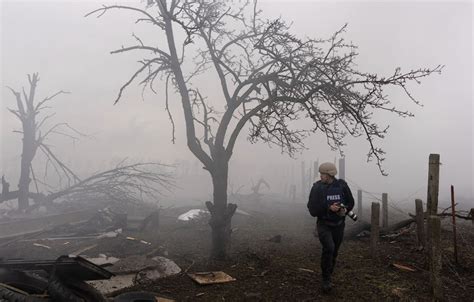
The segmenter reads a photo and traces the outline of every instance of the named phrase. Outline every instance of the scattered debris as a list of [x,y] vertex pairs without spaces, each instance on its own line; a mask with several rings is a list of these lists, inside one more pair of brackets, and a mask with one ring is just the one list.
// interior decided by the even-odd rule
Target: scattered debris
[[143,240],[138,239],[133,237],[127,236],[126,238],[127,240],[136,241],[147,245],[151,245],[151,243]]
[[103,233],[97,236],[97,239],[108,238],[114,238],[118,236],[118,235],[122,233],[122,228],[118,228],[120,229],[116,229],[116,230]]
[[181,272],[181,269],[172,260],[158,256],[150,259],[140,255],[134,255],[117,261],[107,269],[117,275],[107,280],[88,282],[102,293],[109,294],[119,290],[125,288],[148,281],[154,281],[161,278],[177,274]]
[[92,281],[86,282],[91,285],[104,295],[108,295],[121,289],[133,286],[135,284],[134,281],[136,274],[128,274],[124,275],[118,275],[114,276],[107,280],[100,280]]
[[110,231],[97,234],[93,235],[81,236],[57,236],[44,238],[30,239],[19,240],[19,242],[31,241],[42,240],[52,241],[61,240],[72,240],[93,239],[114,238],[116,237],[123,232],[121,228],[113,231]]
[[152,260],[156,261],[161,269],[162,269],[162,273],[163,277],[168,276],[174,275],[180,273],[181,271],[180,267],[173,261],[167,258],[159,256],[157,256],[152,258]]
[[51,249],[51,247],[49,247],[49,246],[37,243],[33,243],[34,246],[40,247],[48,249]]
[[298,270],[304,272],[315,273],[313,270],[304,268],[298,268]]
[[172,261],[164,257],[158,256],[151,259],[156,262],[155,267],[147,268],[137,273],[137,282],[140,283],[146,280],[150,281],[154,281],[161,278],[173,275],[179,274],[182,270]]
[[98,246],[98,244],[92,244],[94,245],[87,246],[71,253],[71,255],[76,256],[80,255],[87,251],[92,249]]
[[120,259],[112,256],[108,257],[107,255],[103,254],[99,254],[99,257],[84,257],[84,258],[93,263],[102,267],[106,266],[111,265],[119,261]]
[[226,283],[229,282],[236,281],[236,279],[225,273],[221,271],[216,271],[214,272],[204,272],[188,273],[188,276],[196,282],[201,285],[210,284]]
[[394,263],[392,263],[393,266],[399,269],[405,271],[414,272],[417,270],[413,268],[412,267],[400,264]]
[[[206,210],[200,209],[192,209],[178,216],[178,220],[184,221],[188,221],[202,218],[207,216],[210,215],[210,212]],[[236,209],[236,214],[240,214],[246,216],[250,216],[252,215],[240,209]]]
[[159,256],[151,258],[151,259],[141,255],[134,255],[119,260],[112,266],[108,268],[111,272],[118,274],[123,274],[143,272],[147,270],[151,270],[155,271],[160,274],[159,278],[177,274],[182,270],[173,261],[164,257]]
[[184,221],[188,221],[197,219],[210,214],[209,211],[201,209],[191,209],[189,211],[178,216],[178,220]]

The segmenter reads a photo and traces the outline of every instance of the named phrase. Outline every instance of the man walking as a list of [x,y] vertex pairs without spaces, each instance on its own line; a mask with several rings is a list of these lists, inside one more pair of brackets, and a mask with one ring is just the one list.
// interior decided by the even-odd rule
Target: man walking
[[333,163],[327,162],[320,165],[319,170],[320,176],[320,180],[313,184],[310,194],[307,206],[310,213],[313,217],[317,217],[317,233],[322,246],[321,266],[322,274],[322,289],[324,293],[330,292],[332,287],[331,282],[331,278],[340,246],[343,240],[346,213],[354,208],[354,199],[350,189],[344,180],[335,178],[337,171],[336,167]]

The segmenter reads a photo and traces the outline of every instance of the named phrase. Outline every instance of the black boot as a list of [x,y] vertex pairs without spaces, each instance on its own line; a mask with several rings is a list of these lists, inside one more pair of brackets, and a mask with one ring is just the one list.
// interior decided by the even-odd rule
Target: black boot
[[327,293],[331,292],[332,288],[332,287],[331,283],[329,279],[323,279],[322,284],[322,289],[323,293],[327,294]]

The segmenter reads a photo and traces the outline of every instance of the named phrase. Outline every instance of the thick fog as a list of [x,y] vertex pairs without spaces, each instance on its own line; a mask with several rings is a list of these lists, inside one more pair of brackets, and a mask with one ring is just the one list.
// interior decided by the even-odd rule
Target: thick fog
[[[39,72],[38,100],[63,89],[71,93],[58,96],[51,104],[55,122],[65,122],[86,135],[76,142],[63,136],[51,136],[48,142],[64,162],[81,176],[113,166],[126,157],[131,161],[156,161],[178,165],[178,176],[190,169],[190,177],[178,179],[176,193],[166,195],[166,201],[189,199],[202,202],[211,195],[210,178],[187,148],[180,100],[177,95],[170,95],[170,107],[176,122],[176,144],[171,144],[172,130],[164,103],[164,85],[158,83],[156,95],[147,90],[142,96],[142,88],[133,82],[117,105],[112,105],[120,88],[138,68],[137,61],[144,57],[140,53],[110,54],[112,50],[134,43],[132,32],[157,45],[165,42],[162,35],[150,26],[134,24],[136,15],[122,11],[109,12],[100,18],[93,16],[85,18],[85,14],[109,2],[101,1],[2,1],[1,94],[1,171],[15,189],[18,183],[21,149],[21,135],[12,131],[21,128],[19,120],[6,109],[15,107],[15,99],[8,87],[18,90],[28,86],[27,73]],[[440,75],[434,74],[422,80],[421,86],[411,82],[409,88],[414,97],[422,103],[422,107],[415,104],[399,89],[390,89],[386,91],[395,106],[415,113],[415,118],[400,118],[384,112],[375,113],[374,119],[383,125],[391,125],[386,139],[376,142],[387,152],[383,167],[389,176],[382,176],[375,162],[367,162],[368,143],[363,137],[355,138],[347,137],[343,151],[346,157],[346,177],[353,191],[359,188],[376,193],[388,192],[392,201],[409,208],[416,197],[425,200],[429,153],[439,153],[441,157],[440,184],[440,201],[448,202],[450,184],[455,186],[457,195],[466,209],[473,206],[473,144],[472,2],[418,2],[356,1],[341,2],[301,1],[260,1],[259,5],[265,16],[282,18],[292,23],[293,32],[301,37],[327,38],[348,22],[345,39],[358,46],[356,61],[361,71],[390,75],[397,66],[406,71],[423,67],[433,68],[440,64],[445,66]],[[325,138],[318,132],[306,140],[307,149],[291,158],[281,153],[279,148],[260,143],[249,144],[244,128],[230,164],[229,190],[235,191],[242,186],[241,193],[249,192],[251,185],[263,176],[270,185],[270,192],[283,194],[286,185],[294,184],[300,187],[301,161],[305,161],[307,168],[314,161],[335,161],[341,155],[327,146]],[[219,106],[216,75],[210,74],[195,81],[202,91]],[[33,168],[41,172],[45,162],[36,161]],[[145,3],[136,1],[137,6]],[[299,197],[303,203],[306,197]]]

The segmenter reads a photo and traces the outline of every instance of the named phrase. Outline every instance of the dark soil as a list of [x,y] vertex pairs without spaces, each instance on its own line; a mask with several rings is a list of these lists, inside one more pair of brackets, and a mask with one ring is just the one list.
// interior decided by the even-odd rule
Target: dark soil
[[[134,288],[120,291],[143,290],[157,292],[160,296],[180,301],[431,301],[429,275],[425,252],[417,249],[414,230],[407,231],[395,239],[383,239],[380,243],[376,258],[371,257],[369,238],[347,239],[343,243],[333,279],[335,287],[331,293],[324,295],[321,291],[319,260],[320,256],[320,243],[313,235],[315,219],[309,216],[303,204],[262,203],[250,205],[243,205],[238,208],[252,214],[248,216],[236,214],[233,220],[233,230],[232,245],[228,260],[220,262],[210,262],[208,258],[210,247],[210,229],[205,219],[188,223],[177,221],[176,217],[190,208],[174,208],[161,211],[159,230],[152,233],[126,233],[116,238],[75,242],[64,245],[64,241],[34,241],[50,246],[51,249],[34,246],[32,241],[19,242],[0,249],[0,255],[6,258],[17,257],[52,258],[98,242],[98,247],[88,250],[86,254],[93,256],[99,253],[120,257],[136,254],[152,256],[162,255],[176,262],[184,270],[181,274],[149,283],[140,284]],[[448,225],[444,226],[442,234],[443,258],[442,281],[445,301],[474,301],[474,225],[464,223],[458,227],[460,264],[453,265],[452,233]],[[236,281],[228,283],[202,286],[194,282],[186,273],[207,271],[220,270],[234,277]],[[414,268],[414,272],[401,270],[393,266],[394,262]],[[151,246],[138,241],[126,240],[126,235],[152,242]],[[281,242],[273,242],[268,239],[281,234]],[[346,228],[352,227],[352,222],[348,221]]]

